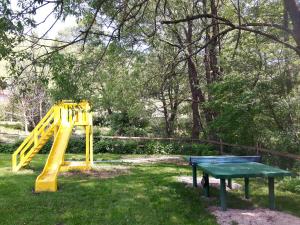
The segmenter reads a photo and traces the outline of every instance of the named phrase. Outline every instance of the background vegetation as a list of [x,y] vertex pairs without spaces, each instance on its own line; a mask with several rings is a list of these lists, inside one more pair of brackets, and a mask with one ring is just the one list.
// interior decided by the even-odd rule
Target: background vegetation
[[[1,1],[0,6],[1,19],[0,24],[1,89],[8,91],[9,103],[1,106],[0,115],[1,120],[20,121],[25,131],[30,131],[55,101],[66,99],[78,100],[87,99],[93,104],[95,130],[101,135],[184,137],[201,138],[262,147],[295,153],[299,153],[300,112],[299,103],[299,73],[300,57],[299,18],[300,12],[297,0],[256,1],[220,1],[216,0],[190,1],[96,1],[92,0],[82,1],[43,1],[28,0],[20,1],[17,8],[9,1]],[[62,31],[55,37],[47,36],[48,30],[42,35],[30,31],[30,29],[41,25],[34,16],[42,7],[48,7],[49,13],[59,20],[71,16],[76,17],[76,25]]]

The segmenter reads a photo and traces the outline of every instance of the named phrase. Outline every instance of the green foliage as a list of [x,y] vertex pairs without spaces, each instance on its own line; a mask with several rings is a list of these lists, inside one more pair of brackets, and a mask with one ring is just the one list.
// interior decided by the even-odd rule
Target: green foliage
[[291,192],[300,194],[300,178],[299,176],[295,178],[287,177],[282,180],[278,183],[278,188],[281,190],[285,191],[289,191]]
[[130,154],[169,154],[192,155],[214,155],[218,154],[216,150],[215,151],[213,146],[201,144],[184,144],[164,142],[154,141],[144,141],[146,142],[130,141],[108,140],[103,139],[95,142],[94,147],[94,153],[107,153]]
[[12,153],[21,145],[22,141],[23,140],[18,140],[20,141],[17,141],[13,143],[0,143],[0,153],[10,153],[10,154]]
[[246,76],[234,74],[234,75],[225,77],[224,81],[215,84],[212,88],[212,92],[214,96],[214,101],[206,105],[220,114],[218,116],[211,125],[211,129],[216,130],[221,137],[229,142],[242,142],[244,144],[253,144],[262,134],[264,130],[259,129],[261,124],[259,120],[262,109],[257,99],[256,95],[251,86],[251,79],[248,79]]
[[54,87],[52,87],[50,91],[53,97],[56,101],[68,99],[75,100],[77,101],[83,98],[81,95],[80,88],[80,83],[79,81],[84,71],[77,69],[77,60],[74,55],[68,54],[63,54],[57,53],[52,56],[52,59],[50,65],[52,73],[52,79],[54,83]]
[[[130,140],[112,140],[102,139],[94,142],[94,154],[104,153],[125,154],[168,154],[191,155],[217,155],[218,153],[213,146],[201,144],[184,144],[164,142],[154,141],[150,141],[142,142]],[[69,153],[85,153],[85,139],[83,138],[74,137],[70,139],[66,152]],[[13,153],[23,141],[19,141],[15,143],[9,144],[0,143],[0,153]],[[50,139],[43,147],[39,153],[45,154],[49,153],[52,145],[52,141]]]
[[147,132],[146,129],[149,124],[149,121],[145,118],[130,114],[126,113],[114,113],[110,116],[111,122],[112,133],[119,135],[136,136],[147,136]]
[[[159,18],[174,20],[191,17],[205,11],[209,14],[216,0],[201,4],[197,1],[171,1],[169,5],[161,1],[126,1],[126,5],[115,1],[55,1],[56,6],[52,12],[65,18],[70,14],[78,18],[77,26],[68,33],[64,33],[53,43],[44,37],[26,36],[26,41],[21,44],[30,44],[32,48],[19,47],[15,45],[21,41],[25,31],[35,27],[34,14],[48,4],[45,0],[34,1],[28,0],[20,1],[15,13],[10,1],[5,0],[0,3],[0,58],[7,57],[13,71],[8,81],[0,82],[1,87],[12,86],[15,101],[19,102],[16,114],[20,118],[25,114],[30,125],[36,124],[39,118],[38,107],[41,98],[44,102],[44,110],[51,101],[48,96],[55,100],[69,99],[77,101],[83,99],[89,100],[98,116],[94,121],[97,126],[111,126],[111,134],[134,136],[189,136],[193,123],[202,136],[235,143],[253,145],[258,143],[265,147],[296,153],[300,153],[299,130],[300,113],[299,100],[299,56],[286,46],[295,46],[295,35],[280,28],[284,11],[282,1],[264,1],[259,4],[255,1],[240,1],[237,11],[235,4],[221,2],[216,8],[219,17],[229,20],[216,30],[210,18],[197,19],[191,20],[191,31],[178,21],[171,26],[155,22]],[[170,152],[173,147],[154,143],[149,152]],[[224,32],[220,43],[218,38],[213,38],[216,32]],[[291,29],[295,26],[291,21],[286,21]],[[192,121],[191,103],[195,103]],[[191,79],[192,70],[198,81]],[[198,90],[191,94],[194,84]],[[196,116],[198,109],[200,114],[200,122]],[[276,43],[277,39],[289,44]],[[204,43],[212,37],[210,45]],[[241,25],[244,29],[234,29]],[[193,55],[189,60],[186,54]],[[77,149],[75,144],[70,150]],[[18,54],[12,50],[18,48]],[[233,31],[227,32],[227,27]],[[38,106],[32,107],[36,102]],[[216,68],[220,73],[215,73]],[[53,54],[47,54],[54,50]],[[0,117],[4,117],[2,111]]]
[[278,86],[276,79],[271,81],[267,79],[254,80],[251,74],[245,72],[241,74],[234,73],[224,77],[224,80],[213,85],[211,89],[215,99],[205,106],[217,112],[217,117],[210,125],[210,129],[216,130],[220,137],[228,142],[254,145],[258,142],[270,148],[283,150],[293,152],[299,152],[299,143],[296,132],[297,128],[293,125],[299,116],[297,106],[295,99],[299,99],[292,93],[285,97],[280,93],[282,88]]
[[17,122],[18,123],[5,122],[1,122],[0,125],[0,127],[10,128],[12,129],[21,130],[23,129],[23,125],[22,124]]

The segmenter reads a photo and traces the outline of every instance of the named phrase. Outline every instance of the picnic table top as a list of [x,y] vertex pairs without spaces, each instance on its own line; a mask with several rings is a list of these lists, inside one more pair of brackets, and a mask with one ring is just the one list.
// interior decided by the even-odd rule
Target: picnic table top
[[207,163],[201,163],[197,164],[204,172],[216,178],[222,179],[231,178],[257,177],[272,177],[287,176],[291,176],[292,174],[291,172],[270,166],[261,163],[253,162],[231,163],[216,163],[211,162]]
[[190,156],[186,158],[190,163],[190,164],[209,163],[235,163],[254,162],[261,162],[261,156],[241,156],[227,155],[224,155],[220,156]]

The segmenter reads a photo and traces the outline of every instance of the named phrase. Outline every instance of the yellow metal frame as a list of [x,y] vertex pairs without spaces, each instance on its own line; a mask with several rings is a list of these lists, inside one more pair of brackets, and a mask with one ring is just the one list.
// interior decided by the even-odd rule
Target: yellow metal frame
[[[84,126],[86,139],[86,146],[85,153],[86,159],[82,162],[68,162],[64,161],[64,156],[59,162],[59,171],[76,170],[86,170],[91,169],[93,162],[93,136],[92,115],[90,111],[90,104],[86,101],[82,101],[78,103],[70,101],[61,101],[52,107],[18,148],[12,155],[12,170],[16,172],[30,163],[33,157],[38,153],[51,137],[58,138],[58,133],[59,127],[63,124],[72,126]],[[54,151],[65,151],[65,149],[57,150]],[[51,152],[50,152],[47,163],[48,163]],[[56,191],[55,187],[52,191]],[[44,171],[46,169],[45,165]]]

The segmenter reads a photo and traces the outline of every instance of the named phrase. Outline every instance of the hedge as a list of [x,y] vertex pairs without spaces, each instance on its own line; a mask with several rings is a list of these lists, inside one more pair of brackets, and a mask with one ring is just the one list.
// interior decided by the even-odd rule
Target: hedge
[[[94,154],[101,153],[131,154],[168,154],[191,155],[214,155],[218,154],[218,153],[213,146],[204,144],[177,143],[163,142],[155,141],[151,141],[141,142],[129,140],[108,140],[103,139],[99,140],[94,140]],[[85,138],[71,138],[67,149],[67,153],[84,153],[85,145]],[[0,143],[0,153],[13,153],[21,143],[21,141],[12,144],[8,144]],[[48,153],[50,150],[52,145],[52,141],[48,141],[39,153]]]

